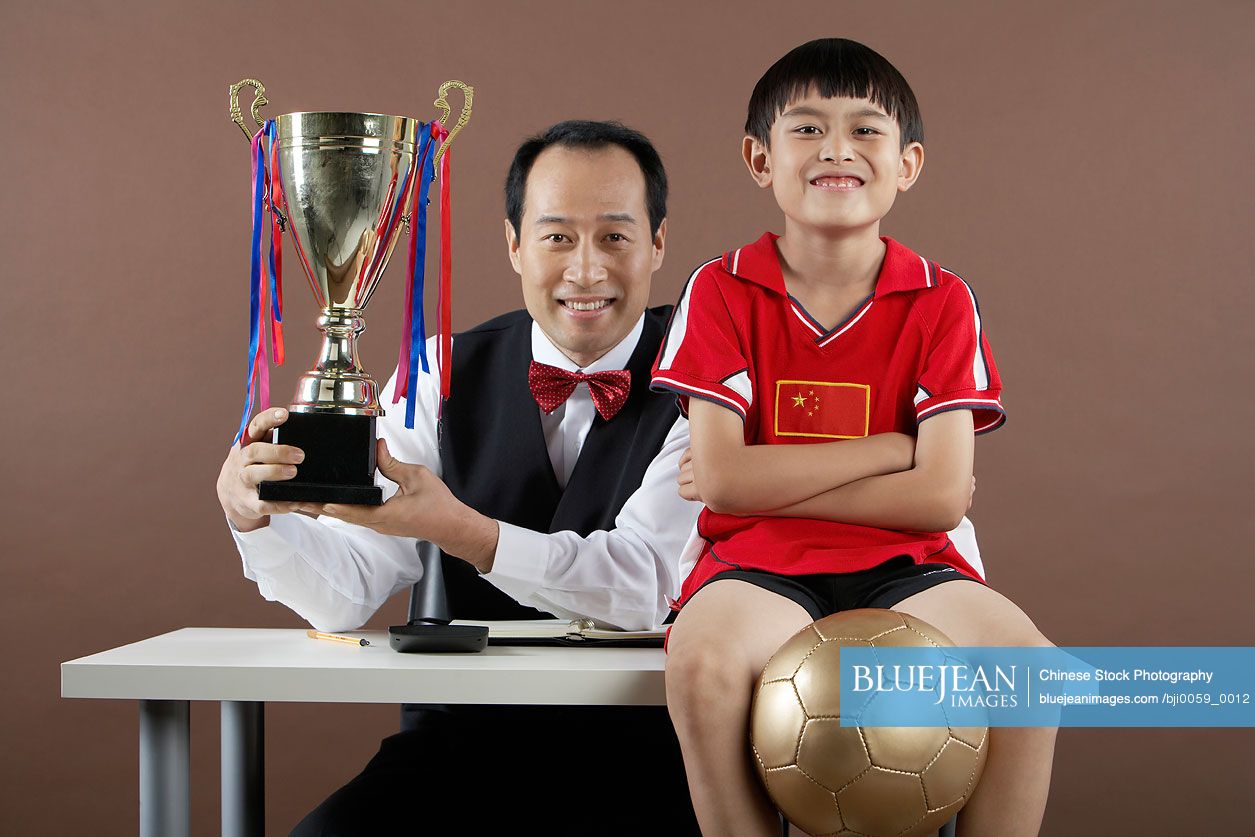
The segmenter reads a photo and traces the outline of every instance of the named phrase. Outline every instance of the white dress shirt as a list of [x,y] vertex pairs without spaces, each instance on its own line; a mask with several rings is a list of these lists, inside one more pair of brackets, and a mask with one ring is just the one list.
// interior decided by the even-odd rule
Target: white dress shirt
[[[545,534],[502,522],[492,571],[482,577],[519,602],[567,618],[586,618],[625,629],[646,629],[660,625],[669,612],[668,599],[677,595],[682,581],[679,565],[682,550],[694,529],[701,504],[679,498],[677,489],[678,461],[689,444],[688,423],[678,416],[638,489],[626,501],[611,530],[600,530],[583,537],[572,531]],[[392,595],[408,588],[422,576],[415,539],[388,535],[331,518],[288,514],[271,516],[269,526],[247,533],[233,532],[245,573],[267,600],[282,602],[320,630],[349,630],[361,626]],[[398,460],[424,466],[441,476],[436,424],[440,399],[437,375],[418,375],[414,429],[404,428],[405,400],[392,404],[395,374],[381,394],[386,413],[377,423],[378,433]],[[580,383],[568,400],[550,415],[540,414],[546,444],[559,484],[566,486],[594,418],[594,406],[586,383]],[[532,359],[570,371],[593,372],[625,368],[643,330],[643,316],[627,337],[591,366],[581,369],[555,347],[535,322],[532,326]],[[396,485],[377,473],[386,500],[396,492]],[[428,341],[428,357],[435,358],[435,337]]]

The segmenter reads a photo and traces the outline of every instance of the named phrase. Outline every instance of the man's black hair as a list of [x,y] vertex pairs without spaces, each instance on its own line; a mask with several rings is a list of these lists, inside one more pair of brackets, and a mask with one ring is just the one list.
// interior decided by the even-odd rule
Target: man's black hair
[[632,154],[644,175],[646,191],[646,205],[649,218],[651,235],[655,235],[666,214],[668,187],[666,174],[660,155],[645,135],[618,122],[610,121],[569,120],[555,124],[542,133],[527,139],[518,148],[511,164],[505,184],[506,214],[517,236],[520,232],[527,179],[536,159],[545,149],[556,145],[564,148],[598,150],[612,145],[620,147]]
[[865,45],[848,39],[826,38],[811,41],[796,47],[773,64],[756,84],[750,99],[745,129],[746,134],[769,146],[771,126],[790,103],[802,98],[812,91],[825,98],[844,97],[868,99],[885,110],[899,124],[902,148],[910,142],[923,142],[923,122],[915,96],[902,74],[886,59]]

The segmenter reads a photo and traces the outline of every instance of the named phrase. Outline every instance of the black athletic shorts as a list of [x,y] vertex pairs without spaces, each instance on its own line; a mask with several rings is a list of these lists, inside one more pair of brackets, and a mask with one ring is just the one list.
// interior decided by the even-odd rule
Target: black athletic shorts
[[727,570],[713,577],[702,586],[724,579],[737,579],[776,593],[799,604],[816,620],[843,611],[864,608],[890,608],[917,593],[942,583],[961,580],[976,581],[948,564],[938,563],[915,564],[909,556],[898,556],[869,569],[849,573],[785,576],[758,570]]

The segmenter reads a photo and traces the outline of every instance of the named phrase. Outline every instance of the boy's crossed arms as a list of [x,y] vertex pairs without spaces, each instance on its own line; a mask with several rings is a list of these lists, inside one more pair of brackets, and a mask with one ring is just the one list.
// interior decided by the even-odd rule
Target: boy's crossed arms
[[745,445],[743,422],[736,413],[707,401],[693,399],[690,403],[691,452],[682,459],[679,479],[681,496],[701,501],[713,511],[726,514],[811,518],[896,530],[927,532],[955,529],[971,504],[974,481],[973,473],[974,442],[972,412],[963,410],[940,413],[920,424],[918,441],[903,433],[884,433],[857,439],[806,445]]

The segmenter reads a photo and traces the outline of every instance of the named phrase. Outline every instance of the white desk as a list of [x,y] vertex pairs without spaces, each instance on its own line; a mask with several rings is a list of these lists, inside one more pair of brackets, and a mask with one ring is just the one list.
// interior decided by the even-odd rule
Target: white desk
[[222,702],[222,831],[223,835],[262,835],[264,822],[263,747],[264,701],[330,702],[612,705],[665,705],[662,649],[537,647],[491,647],[479,654],[398,654],[390,648],[386,633],[353,633],[371,641],[369,647],[309,639],[302,630],[187,628],[62,664],[62,697],[140,700],[140,835],[188,835],[190,828],[189,700],[213,700]]

